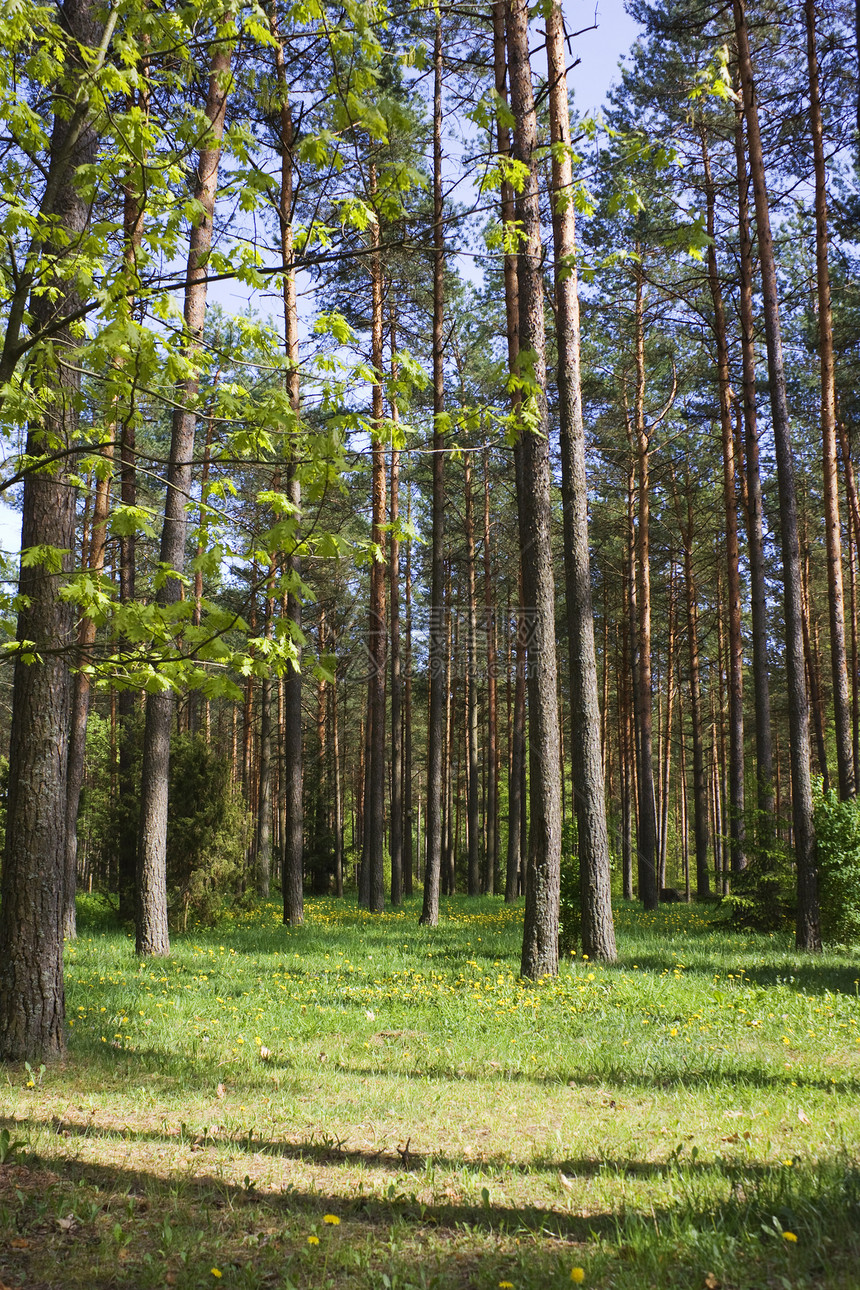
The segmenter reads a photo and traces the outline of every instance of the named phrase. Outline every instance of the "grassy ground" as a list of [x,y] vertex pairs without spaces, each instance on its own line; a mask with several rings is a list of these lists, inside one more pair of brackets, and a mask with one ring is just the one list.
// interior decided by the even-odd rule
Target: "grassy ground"
[[335,900],[311,900],[304,928],[286,930],[275,903],[175,939],[170,960],[138,964],[130,941],[92,908],[81,912],[81,936],[67,951],[68,1061],[59,1067],[0,1071],[0,1283],[8,1287],[317,1287],[552,1290],[573,1284],[620,1289],[860,1288],[860,956],[844,951],[810,959],[793,954],[786,939],[730,933],[710,908],[669,906],[649,917],[630,906],[618,910],[620,961],[613,969],[570,960],[556,980],[529,986],[518,979],[521,908],[455,898],[436,931],[417,927],[417,905],[376,919]]

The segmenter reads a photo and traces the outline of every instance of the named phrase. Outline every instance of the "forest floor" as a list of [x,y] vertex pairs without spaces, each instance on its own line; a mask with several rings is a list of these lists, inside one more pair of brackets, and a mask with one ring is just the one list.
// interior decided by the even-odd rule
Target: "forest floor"
[[729,930],[714,907],[668,905],[652,916],[623,903],[617,910],[620,962],[611,968],[569,958],[557,979],[529,985],[518,978],[522,910],[494,899],[445,901],[438,929],[417,927],[418,904],[373,918],[348,901],[309,900],[305,926],[286,930],[275,902],[175,938],[169,960],[138,963],[129,938],[95,905],[82,904],[79,939],[66,948],[69,1059],[48,1069],[5,1069],[0,1078],[0,1284],[12,1288],[232,1287],[481,1290],[550,1290],[579,1283],[596,1290],[860,1288],[860,953],[841,950],[810,959],[792,952],[788,935],[760,936]]

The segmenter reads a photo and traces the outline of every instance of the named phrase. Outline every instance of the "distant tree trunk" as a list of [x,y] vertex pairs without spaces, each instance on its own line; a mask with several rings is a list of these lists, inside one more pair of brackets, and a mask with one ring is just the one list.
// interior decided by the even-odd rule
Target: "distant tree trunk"
[[[384,558],[374,557],[370,573],[369,656],[370,670],[368,700],[368,718],[371,731],[369,770],[367,781],[368,796],[365,805],[366,852],[368,871],[368,908],[375,913],[384,909],[384,846],[385,824],[386,671],[387,635]],[[372,443],[372,518],[371,539],[378,551],[384,551],[386,514],[386,468],[383,435],[383,273],[378,220],[371,230],[373,250],[370,263],[372,294],[372,362],[375,374],[372,390],[372,416],[374,425]],[[375,191],[377,178],[372,170],[371,189]]]
[[748,139],[750,167],[754,188],[774,434],[779,490],[785,604],[786,652],[794,833],[798,903],[795,940],[799,949],[816,950],[821,948],[816,847],[813,812],[808,723],[808,704],[804,670],[800,557],[794,471],[782,351],[777,280],[769,218],[769,208],[754,81],[743,0],[734,0],[734,16]]
[[845,800],[855,796],[856,782],[851,732],[851,718],[846,656],[841,532],[837,469],[835,384],[832,317],[828,254],[828,223],[825,158],[815,28],[815,0],[804,0],[804,10],[807,32],[807,51],[810,109],[809,118],[812,136],[815,177],[816,262],[817,270],[818,332],[821,379],[821,421],[823,448],[824,515],[826,540],[832,683],[839,797]]
[[714,313],[713,327],[717,359],[717,374],[722,444],[728,611],[729,699],[729,828],[732,872],[740,872],[745,866],[743,678],[743,647],[741,635],[741,594],[733,427],[731,402],[732,398],[727,330],[715,238],[715,187],[712,175],[705,126],[700,126],[700,136],[704,172],[709,244],[707,251],[708,278]]
[[[413,822],[413,800],[412,681],[412,540],[407,537],[405,580],[406,625],[405,638],[405,672],[403,726],[403,788],[402,792],[405,848],[404,855],[404,895],[410,897],[413,893],[413,859],[417,840],[420,857],[420,837],[416,838]],[[407,493],[407,524],[411,525],[411,483]]]
[[[256,884],[257,895],[268,900],[270,888],[271,864],[272,803],[272,770],[271,757],[272,727],[271,711],[272,703],[272,682],[269,676],[263,676],[261,684],[261,708],[257,805]],[[273,630],[276,559],[272,554],[267,584],[264,617],[264,637],[271,640]]]
[[488,762],[486,804],[486,871],[485,890],[490,895],[500,889],[498,796],[499,780],[496,627],[495,602],[492,576],[489,472],[489,450],[485,448],[483,463],[484,504],[483,511],[483,547],[487,685],[487,758]]
[[637,381],[635,411],[635,436],[638,490],[636,543],[637,557],[637,597],[638,603],[636,679],[639,747],[639,803],[637,837],[639,869],[639,895],[645,909],[651,911],[658,907],[659,897],[657,874],[657,838],[653,762],[651,647],[650,540],[650,445],[645,423],[644,397],[645,381],[643,298],[643,277],[640,264],[635,268],[635,344]]
[[554,603],[554,577],[551,542],[551,484],[547,413],[540,201],[535,153],[538,140],[529,55],[528,6],[525,0],[510,0],[505,12],[512,110],[515,123],[514,155],[524,168],[524,182],[514,201],[521,234],[517,268],[520,354],[529,353],[529,428],[520,421],[519,438],[522,465],[518,501],[523,592],[528,618],[528,661],[530,792],[529,849],[526,877],[526,901],[521,970],[530,979],[558,973],[558,921],[561,835],[559,739]]
[[744,144],[742,106],[736,115],[735,142],[739,204],[739,258],[743,412],[745,439],[747,491],[747,524],[751,611],[757,786],[757,838],[766,849],[771,836],[774,809],[773,786],[773,758],[769,682],[767,604],[763,531],[763,509],[758,442],[755,373],[755,325],[753,305],[753,261],[748,194],[749,185]]
[[521,848],[522,822],[525,811],[523,784],[525,757],[526,667],[525,626],[518,607],[517,614],[515,649],[515,680],[512,719],[509,723],[510,757],[508,832],[505,901],[509,903],[517,899],[519,892],[519,883],[523,857]]
[[444,435],[443,430],[444,392],[445,258],[443,214],[442,131],[442,44],[441,11],[437,9],[434,46],[433,177],[433,403],[434,418],[432,470],[432,523],[429,653],[430,685],[428,727],[426,838],[425,873],[421,924],[434,926],[438,924],[442,850],[442,750],[446,700],[444,685],[445,670],[444,583]]
[[[283,826],[281,865],[283,923],[294,926],[302,924],[304,917],[303,892],[304,853],[302,678],[298,659],[295,667],[288,670],[283,680],[282,794]],[[298,424],[301,408],[299,370],[299,327],[296,283],[294,270],[293,193],[295,133],[291,108],[283,47],[274,10],[271,19],[279,97],[281,169],[278,215],[282,262],[285,268],[282,280],[285,355],[288,362],[286,382],[290,408]],[[286,490],[289,499],[297,509],[301,503],[301,484],[292,452],[287,449]],[[302,601],[292,586],[284,603],[285,614],[300,632],[302,623]],[[286,568],[291,580],[301,575],[301,562],[295,551],[287,553]]]
[[675,640],[675,566],[673,555],[670,565],[670,579],[668,593],[667,653],[666,672],[666,705],[660,781],[659,885],[661,889],[666,886],[667,849],[671,769],[672,727],[674,700]]
[[696,860],[696,901],[708,900],[710,893],[708,788],[706,779],[704,745],[704,726],[700,682],[700,659],[697,597],[693,561],[693,549],[695,505],[688,472],[686,492],[686,525],[682,521],[681,507],[676,494],[676,505],[684,549],[684,575],[687,617],[687,631],[690,698],[690,714],[693,760],[694,833]]
[[[190,234],[186,278],[184,320],[184,350],[190,373],[180,383],[174,411],[160,554],[161,565],[181,575],[184,568],[187,525],[186,505],[191,492],[196,415],[193,406],[200,385],[195,363],[203,333],[207,291],[207,260],[211,249],[214,205],[229,84],[234,26],[232,19],[224,19],[218,27],[211,49],[209,84],[205,113],[209,131],[207,146],[200,151],[193,196],[201,213]],[[141,776],[141,808],[137,874],[136,951],[139,956],[169,954],[166,878],[167,813],[171,728],[175,706],[171,690],[148,693]],[[162,605],[177,603],[182,588],[178,576],[167,576],[158,595]]]
[[468,895],[473,896],[481,895],[481,861],[479,845],[479,777],[477,662],[477,603],[475,557],[474,515],[471,453],[467,450],[464,455],[465,532],[467,575],[467,638],[466,645],[467,667],[467,789],[468,815]]
[[571,195],[572,184],[571,141],[562,9],[555,0],[546,18],[550,124],[552,141],[553,221],[557,323],[559,408],[564,522],[564,552],[571,705],[571,754],[580,872],[581,926],[582,949],[591,957],[614,962],[616,950],[611,904],[611,879],[600,731],[600,711],[593,626],[584,427],[580,382],[580,331],[574,207]]
[[[399,543],[397,528],[399,521],[399,485],[400,455],[398,446],[392,444],[390,475],[390,562],[389,575],[390,597],[391,748],[390,849],[391,871],[391,903],[395,906],[401,905],[403,896],[403,815],[402,684],[400,628]],[[391,320],[392,379],[397,376],[395,325]],[[400,416],[396,400],[392,399],[390,410],[392,421],[396,424]]]
[[[118,742],[118,784],[121,801],[131,801],[136,793],[135,772],[135,736],[134,721],[137,703],[136,692],[126,687],[119,691],[118,702],[119,737]],[[118,830],[116,839],[118,910],[121,921],[131,921],[135,916],[136,897],[137,829],[128,826]],[[135,507],[137,502],[135,409],[133,405],[124,411],[120,432],[120,499],[123,506]],[[137,273],[137,259],[143,231],[142,195],[129,178],[123,189],[123,226],[125,261],[135,281]],[[119,536],[119,579],[120,601],[125,607],[135,601],[136,535],[133,530]],[[142,87],[137,91],[137,105],[147,114],[149,106],[149,93],[144,75]]]
[[334,805],[334,852],[335,874],[335,893],[338,898],[342,898],[344,893],[344,849],[343,842],[344,820],[342,784],[342,766],[339,721],[339,694],[336,680],[331,689],[331,717]]
[[[86,738],[92,686],[88,673],[80,669],[74,677],[69,738],[66,823],[65,828],[65,867],[63,931],[65,939],[74,939],[76,935],[76,902],[78,840],[77,822],[85,765]],[[89,567],[95,577],[100,577],[104,570],[107,523],[109,514],[111,481],[107,469],[113,458],[113,445],[107,445],[102,452],[106,462],[105,473],[97,480],[92,521],[92,533],[88,555]],[[78,634],[80,661],[86,661],[95,642],[96,634],[95,622],[87,616],[81,623]]]

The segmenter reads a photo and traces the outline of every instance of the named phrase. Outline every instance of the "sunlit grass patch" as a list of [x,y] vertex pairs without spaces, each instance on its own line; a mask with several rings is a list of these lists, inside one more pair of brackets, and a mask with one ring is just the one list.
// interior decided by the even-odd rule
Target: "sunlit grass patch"
[[333,899],[309,900],[305,926],[286,929],[275,901],[175,939],[169,960],[137,962],[129,935],[81,910],[81,936],[66,949],[70,1058],[62,1068],[9,1073],[1,1111],[23,1146],[0,1171],[0,1279],[16,1286],[62,1257],[65,1285],[324,1285],[494,1287],[503,1281],[533,1289],[571,1284],[571,1270],[582,1269],[583,1284],[610,1287],[704,1285],[708,1275],[727,1287],[848,1285],[859,1256],[856,1165],[860,1126],[860,961],[847,952],[806,959],[781,938],[732,933],[712,907],[668,906],[649,916],[626,904],[617,911],[620,961],[611,968],[570,956],[556,979],[527,984],[518,975],[522,908],[491,899],[445,901],[439,929],[418,927],[416,905],[377,917]]

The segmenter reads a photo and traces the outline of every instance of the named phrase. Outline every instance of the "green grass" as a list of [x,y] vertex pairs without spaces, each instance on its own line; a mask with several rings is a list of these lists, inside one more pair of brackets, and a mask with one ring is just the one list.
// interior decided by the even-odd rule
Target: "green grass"
[[92,905],[80,909],[81,935],[65,955],[70,1058],[48,1070],[6,1069],[0,1099],[0,1281],[11,1287],[353,1287],[549,1290],[571,1284],[571,1269],[581,1268],[588,1287],[827,1288],[860,1287],[860,957],[847,951],[810,958],[793,953],[786,938],[732,933],[710,907],[667,906],[651,917],[628,905],[617,910],[620,960],[612,969],[570,959],[557,979],[531,985],[518,979],[522,908],[459,898],[445,902],[439,929],[417,927],[418,905],[377,918],[330,899],[308,901],[306,926],[285,930],[275,902],[174,939],[170,960],[138,964],[131,940]]

